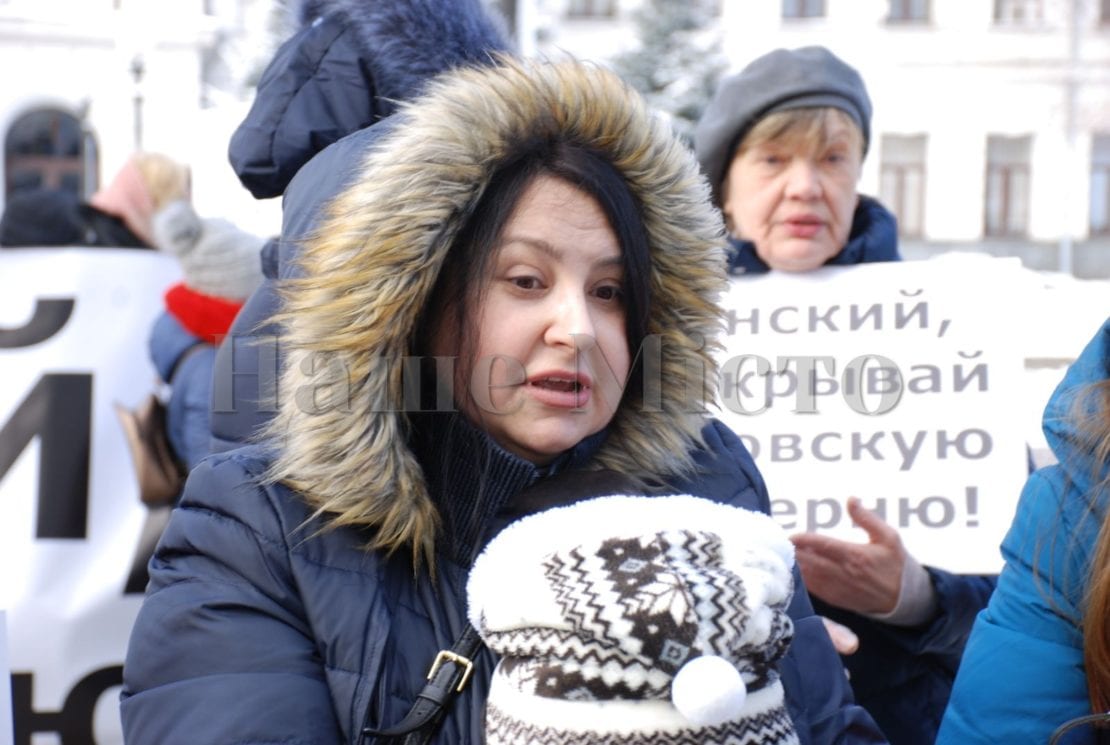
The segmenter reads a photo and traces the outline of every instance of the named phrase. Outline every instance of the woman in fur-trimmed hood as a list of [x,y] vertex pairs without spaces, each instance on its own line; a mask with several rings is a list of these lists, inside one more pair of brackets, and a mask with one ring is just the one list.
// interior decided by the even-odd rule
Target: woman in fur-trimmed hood
[[[448,72],[386,122],[344,138],[301,169],[286,193],[285,236],[307,235],[290,246],[281,320],[282,374],[277,414],[260,443],[211,457],[195,469],[150,565],[151,581],[128,648],[121,708],[127,742],[390,742],[374,733],[400,723],[416,701],[437,651],[450,649],[466,627],[465,586],[468,566],[487,539],[514,516],[578,498],[607,473],[629,490],[687,494],[767,512],[770,504],[761,477],[737,437],[703,411],[717,378],[712,353],[720,319],[716,298],[723,284],[721,227],[694,159],[635,93],[602,68],[576,63],[526,63],[502,59],[496,66]],[[788,708],[803,743],[882,742],[871,720],[853,703],[841,665],[799,586],[789,610],[796,636],[779,666]],[[431,741],[477,743],[495,655],[480,647],[467,682]]]

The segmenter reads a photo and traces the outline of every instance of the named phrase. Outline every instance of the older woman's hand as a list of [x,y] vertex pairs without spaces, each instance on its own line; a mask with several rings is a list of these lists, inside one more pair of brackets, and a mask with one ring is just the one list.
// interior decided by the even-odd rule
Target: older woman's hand
[[855,543],[813,533],[797,534],[791,537],[796,549],[796,560],[809,592],[832,605],[863,614],[886,614],[892,612],[898,603],[908,554],[896,530],[883,521],[877,514],[863,507],[859,499],[854,497],[848,500],[847,508],[854,524],[866,531],[869,539],[867,543]]

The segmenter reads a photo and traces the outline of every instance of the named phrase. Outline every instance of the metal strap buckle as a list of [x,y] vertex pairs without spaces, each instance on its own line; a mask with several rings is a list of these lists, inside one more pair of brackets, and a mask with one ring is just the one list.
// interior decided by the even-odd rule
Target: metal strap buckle
[[444,661],[449,661],[463,667],[463,671],[462,676],[456,688],[456,692],[462,692],[473,670],[473,664],[471,660],[463,656],[449,650],[441,650],[438,653],[427,675],[427,679],[430,680],[434,677],[437,671]]

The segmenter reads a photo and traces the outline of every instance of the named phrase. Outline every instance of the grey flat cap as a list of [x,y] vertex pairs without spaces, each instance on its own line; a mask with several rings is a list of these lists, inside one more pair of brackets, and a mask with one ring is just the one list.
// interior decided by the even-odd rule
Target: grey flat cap
[[738,73],[722,82],[698,123],[694,133],[695,151],[703,171],[709,179],[715,196],[731,156],[745,134],[762,118],[773,112],[804,107],[832,107],[844,111],[857,123],[863,135],[865,153],[869,143],[872,106],[861,76],[857,71],[824,47],[810,46],[792,50],[777,49],[754,60]]

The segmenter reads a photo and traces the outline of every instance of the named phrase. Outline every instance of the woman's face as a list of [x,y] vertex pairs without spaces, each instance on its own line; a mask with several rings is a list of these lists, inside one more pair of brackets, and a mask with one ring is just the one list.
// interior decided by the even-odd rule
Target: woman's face
[[725,176],[722,209],[733,237],[753,242],[758,256],[773,269],[801,272],[817,269],[842,250],[847,242],[858,197],[856,186],[862,165],[862,141],[857,129],[846,117],[826,116],[825,143],[789,133],[779,138],[764,141],[738,150]]
[[[470,395],[455,396],[463,413],[486,430],[505,449],[536,464],[544,464],[608,424],[617,409],[630,365],[622,291],[623,265],[619,243],[602,210],[593,199],[561,179],[541,174],[525,189],[505,225],[491,259],[492,272],[474,314],[478,321],[477,349],[472,369],[464,372]],[[436,334],[435,355],[457,355],[459,342],[443,323]]]

